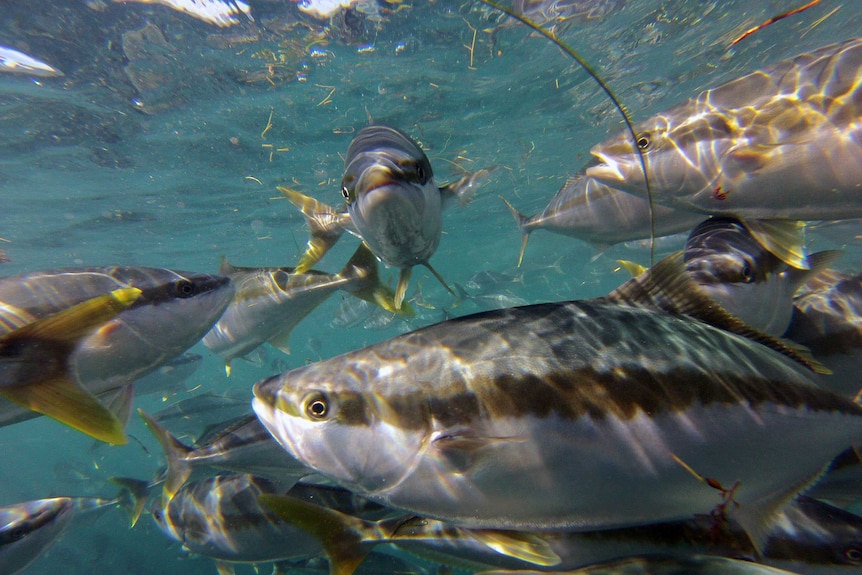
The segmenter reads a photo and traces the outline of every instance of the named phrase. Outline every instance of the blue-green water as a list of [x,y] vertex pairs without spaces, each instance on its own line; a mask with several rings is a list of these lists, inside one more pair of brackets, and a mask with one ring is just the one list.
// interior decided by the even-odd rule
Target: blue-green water
[[[431,262],[449,282],[465,285],[477,271],[495,271],[523,279],[496,286],[491,290],[533,302],[597,297],[622,282],[615,259],[648,262],[648,251],[619,245],[592,262],[593,248],[580,241],[538,232],[530,241],[522,268],[516,268],[520,237],[501,194],[527,214],[541,210],[565,180],[587,161],[590,147],[621,128],[621,118],[591,78],[555,46],[517,25],[488,34],[497,16],[477,2],[441,0],[389,6],[380,22],[359,15],[359,22],[327,24],[302,15],[290,0],[251,0],[256,23],[221,29],[162,6],[100,2],[4,0],[0,6],[0,44],[20,49],[62,70],[66,76],[48,79],[0,73],[0,246],[11,260],[0,268],[3,275],[67,266],[124,264],[215,272],[222,254],[237,265],[295,265],[307,239],[302,217],[275,189],[282,183],[337,206],[343,157],[352,135],[371,118],[403,128],[425,146],[438,179],[454,179],[463,170],[501,165],[473,202],[445,213],[443,242]],[[857,35],[862,27],[862,3],[829,1],[761,31],[729,50],[729,41],[748,28],[792,7],[793,2],[620,0],[603,19],[571,21],[560,33],[603,77],[637,120],[713,85],[782,58]],[[156,443],[136,418],[128,429],[146,448],[134,441],[125,447],[105,448],[52,421],[41,418],[0,430],[0,505],[55,495],[112,495],[107,478],[116,475],[150,478],[163,461]],[[225,377],[222,362],[199,343],[204,362],[188,384],[201,390],[247,389],[259,379],[307,361],[329,357],[444,318],[478,309],[473,302],[451,311],[452,299],[426,270],[417,267],[409,295],[421,284],[424,306],[416,319],[374,329],[365,324],[337,327],[343,297],[335,295],[293,331],[291,356],[269,349],[260,365],[237,361],[231,379]],[[121,573],[215,573],[207,558],[188,558],[146,517],[130,532],[120,512],[110,512],[95,520],[80,522],[27,572],[48,574]],[[356,248],[356,240],[347,237],[316,267],[336,272]],[[137,405],[153,412],[185,396],[138,400]],[[841,265],[857,271],[852,250]],[[129,34],[150,27],[137,41]]]

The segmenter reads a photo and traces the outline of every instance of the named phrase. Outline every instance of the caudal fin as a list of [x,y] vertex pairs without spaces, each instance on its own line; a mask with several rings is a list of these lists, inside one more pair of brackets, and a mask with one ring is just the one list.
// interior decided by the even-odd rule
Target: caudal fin
[[163,488],[163,497],[165,501],[170,500],[189,478],[192,472],[192,465],[188,462],[187,457],[192,450],[174,437],[168,430],[163,427],[151,416],[138,408],[139,414],[162,447],[167,461],[167,476]]
[[521,244],[518,262],[518,267],[520,267],[522,262],[529,236],[532,230],[528,225],[531,218],[522,214],[515,208],[502,196],[499,197],[507,206],[510,210],[518,226],[521,233]]
[[294,273],[304,273],[311,269],[339,239],[350,225],[349,215],[338,212],[332,207],[311,197],[286,187],[277,187],[287,199],[301,210],[306,219],[310,235],[306,251],[295,269]]

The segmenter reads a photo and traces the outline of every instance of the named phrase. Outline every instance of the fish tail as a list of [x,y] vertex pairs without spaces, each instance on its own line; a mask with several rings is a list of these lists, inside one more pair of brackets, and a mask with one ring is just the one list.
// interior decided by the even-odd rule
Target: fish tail
[[530,217],[523,215],[502,196],[499,197],[507,206],[511,212],[521,232],[522,239],[518,262],[518,267],[520,267],[522,262],[529,236],[532,230],[529,226]]
[[395,303],[395,292],[388,286],[382,283],[379,275],[377,260],[366,244],[362,242],[352,257],[342,270],[339,275],[349,280],[347,291],[364,300],[373,303],[390,312],[409,316],[413,316],[415,312],[409,304],[404,303],[398,308]]
[[374,534],[373,524],[363,520],[289,496],[263,494],[258,497],[259,502],[282,519],[306,531],[320,541],[329,559],[331,575],[352,575],[371,550],[371,545],[362,545],[369,541],[368,536]]
[[333,207],[301,193],[286,187],[278,187],[284,196],[303,212],[310,234],[306,250],[296,267],[294,273],[299,274],[304,273],[312,268],[338,240],[345,231],[343,214],[339,214]]
[[167,475],[163,489],[163,496],[166,501],[170,500],[188,479],[192,472],[192,466],[186,459],[192,449],[180,442],[166,429],[162,426],[151,416],[138,408],[139,414],[162,447],[167,461]]
[[142,513],[148,499],[151,485],[149,482],[133,478],[123,477],[113,477],[108,480],[121,488],[121,490],[116,502],[129,514],[130,522],[130,529],[135,526]]
[[91,299],[18,328],[0,336],[0,350],[6,350],[7,361],[14,362],[14,385],[8,385],[0,389],[0,396],[29,409],[50,417],[103,442],[117,445],[127,443],[123,423],[95,396],[79,384],[69,370],[69,357],[79,342],[113,319],[137,300],[143,292],[136,288],[123,288]]

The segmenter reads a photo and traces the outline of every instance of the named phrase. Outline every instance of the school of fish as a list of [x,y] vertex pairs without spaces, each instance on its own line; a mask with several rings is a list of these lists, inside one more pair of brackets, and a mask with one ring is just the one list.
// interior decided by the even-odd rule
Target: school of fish
[[[288,354],[291,331],[337,291],[397,319],[413,318],[425,302],[409,284],[414,266],[424,266],[455,299],[442,320],[377,343],[267,377],[233,398],[207,391],[155,414],[136,410],[163,450],[164,467],[144,478],[113,478],[119,493],[106,497],[51,497],[0,507],[0,574],[21,574],[81,517],[123,507],[133,527],[143,513],[188,553],[211,557],[219,574],[234,574],[237,564],[272,564],[274,572],[360,573],[371,555],[386,555],[392,572],[561,573],[592,575],[854,573],[862,567],[862,459],[862,274],[838,269],[840,250],[807,251],[804,222],[862,218],[862,39],[851,39],[769,65],[694,96],[591,148],[594,159],[571,175],[540,213],[527,217],[505,199],[520,232],[520,267],[530,234],[539,229],[587,241],[601,253],[616,243],[684,232],[684,245],[648,268],[622,262],[635,276],[602,297],[544,303],[519,302],[499,287],[530,280],[486,272],[454,290],[430,262],[444,237],[446,208],[481,192],[495,165],[438,186],[431,162],[410,129],[372,121],[357,130],[345,153],[341,187],[322,200],[281,185],[278,190],[301,212],[311,237],[296,267],[238,267],[223,260],[217,274],[125,265],[42,270],[0,278],[0,427],[44,415],[108,445],[125,445],[135,397],[179,386],[202,358],[188,351],[200,342],[231,370],[237,359],[258,360],[267,345]],[[619,2],[522,3],[518,10],[556,27],[572,18],[603,18]],[[244,2],[159,2],[221,27],[252,15]],[[15,49],[0,47],[0,70],[43,78],[62,77],[60,70]],[[359,241],[353,256],[334,273],[312,269],[346,232]],[[379,264],[397,271],[395,286],[386,285]],[[468,299],[484,310],[454,317]]]

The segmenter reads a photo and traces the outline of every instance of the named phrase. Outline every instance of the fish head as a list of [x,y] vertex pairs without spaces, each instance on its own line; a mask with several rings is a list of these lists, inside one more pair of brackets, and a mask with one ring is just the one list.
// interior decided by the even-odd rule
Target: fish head
[[295,369],[287,373],[264,380],[255,385],[253,407],[259,419],[280,444],[294,457],[304,464],[346,488],[372,497],[396,486],[414,469],[431,436],[431,419],[429,406],[407,381],[399,381],[398,389],[390,395],[367,390],[370,382],[387,378],[383,371],[388,367],[367,367],[358,362],[329,360]]
[[23,569],[43,553],[53,541],[63,533],[75,514],[76,507],[73,500],[68,496],[30,501],[0,508],[0,567],[12,567],[13,572]]
[[768,251],[757,241],[740,221],[726,217],[713,217],[696,226],[689,236],[684,251],[684,259],[687,272],[706,293],[728,311],[755,329],[778,336],[782,335],[789,323],[793,307],[792,297],[796,287],[789,289],[788,266]]
[[233,286],[228,277],[194,272],[184,272],[158,268],[125,267],[113,269],[110,273],[118,282],[142,290],[142,294],[134,305],[84,340],[75,355],[75,368],[79,381],[89,381],[107,378],[115,374],[134,379],[149,372],[184,352],[204,336],[225,310],[233,295]]
[[349,146],[342,182],[342,192],[354,227],[373,253],[388,265],[403,268],[426,262],[438,247],[442,228],[442,199],[433,177],[433,172],[428,158],[418,145],[400,130],[383,125],[371,125],[360,131]]
[[702,105],[689,101],[651,118],[635,126],[635,138],[627,131],[593,147],[590,152],[599,162],[587,168],[586,175],[614,188],[647,197],[647,186],[641,159],[646,168],[653,200],[658,204],[686,207],[690,196],[711,188],[720,175],[721,161],[733,147],[735,142],[735,123],[730,115],[715,109],[704,111]]

